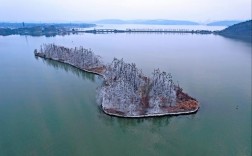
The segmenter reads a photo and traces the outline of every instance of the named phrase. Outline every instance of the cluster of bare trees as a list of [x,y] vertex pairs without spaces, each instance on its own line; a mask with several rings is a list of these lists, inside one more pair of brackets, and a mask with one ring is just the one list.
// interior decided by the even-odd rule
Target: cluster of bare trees
[[135,92],[136,91],[140,88],[141,83],[144,76],[141,70],[137,69],[136,65],[133,63],[129,64],[124,62],[122,58],[121,60],[115,58],[114,59],[111,64],[107,65],[107,71],[105,72],[106,82],[110,84],[116,81],[122,81],[126,84],[124,85],[129,84]]
[[[153,74],[151,78],[146,77],[142,72],[142,71],[138,69],[134,63],[126,63],[121,59],[117,59],[115,57],[111,64],[106,65],[106,71],[102,74],[105,80],[104,84],[101,89],[100,94],[101,99],[102,97],[102,106],[107,109],[111,109],[132,115],[137,114],[137,111],[145,111],[155,113],[162,113],[162,107],[171,106],[175,104],[176,100],[176,88],[172,80],[172,75],[165,72],[162,72],[158,69],[154,70]],[[43,44],[40,48],[39,52],[36,50],[34,51],[35,55],[67,63],[77,67],[83,69],[87,70],[99,67],[105,67],[102,62],[100,57],[94,54],[91,50],[85,49],[82,47],[76,48],[66,48],[62,46],[58,46],[53,44]]]
[[176,95],[175,86],[173,82],[172,77],[170,73],[162,72],[158,69],[154,70],[152,79],[151,80],[149,96],[150,98],[149,102],[150,106],[156,109],[158,109],[163,106],[172,106],[176,101]]
[[61,46],[60,46],[53,44],[42,44],[38,53],[36,49],[34,54],[39,53],[41,57],[42,56],[46,58],[57,60],[58,60],[62,62],[68,63],[82,69],[87,69],[99,67],[103,66],[100,56],[95,55],[90,49],[86,49],[81,46],[82,47],[76,48],[78,47],[72,48],[68,48]]
[[107,108],[111,108],[127,113],[132,114],[137,111],[145,109],[150,112],[161,113],[162,111],[162,107],[171,106],[176,102],[176,95],[175,86],[172,80],[172,75],[162,72],[158,69],[153,72],[152,78],[148,78],[143,75],[142,71],[138,69],[134,63],[130,64],[124,62],[123,60],[114,59],[112,63],[107,66],[107,70],[104,75],[105,79],[105,84],[102,90],[103,98],[103,106]]
[[143,75],[141,70],[138,70],[135,64],[133,63],[129,64],[124,62],[122,58],[121,60],[115,58],[114,59],[111,64],[107,65],[106,70],[104,74],[105,80],[105,85],[102,92],[103,96],[103,106],[107,107],[108,108],[112,108],[132,114],[139,107],[140,101],[141,95],[140,97],[142,87],[145,83],[144,82],[144,75]]

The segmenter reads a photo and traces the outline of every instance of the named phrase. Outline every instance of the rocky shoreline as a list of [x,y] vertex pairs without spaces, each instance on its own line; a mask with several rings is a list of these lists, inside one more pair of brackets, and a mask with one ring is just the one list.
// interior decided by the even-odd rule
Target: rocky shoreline
[[[145,76],[136,68],[135,64],[129,64],[125,63],[121,60],[114,59],[112,64],[105,66],[94,53],[89,50],[81,48],[70,49],[51,44],[42,46],[39,53],[36,48],[34,55],[41,58],[54,60],[63,63],[68,64],[83,71],[102,76],[104,79],[104,83],[99,94],[101,102],[101,107],[104,113],[111,116],[130,118],[158,117],[163,116],[171,116],[184,115],[196,113],[199,109],[199,102],[182,91],[184,90],[177,85],[173,84],[172,80],[170,75],[158,70],[154,70],[154,77],[151,79]],[[74,55],[80,56],[78,58]],[[88,62],[86,64],[82,62]]]

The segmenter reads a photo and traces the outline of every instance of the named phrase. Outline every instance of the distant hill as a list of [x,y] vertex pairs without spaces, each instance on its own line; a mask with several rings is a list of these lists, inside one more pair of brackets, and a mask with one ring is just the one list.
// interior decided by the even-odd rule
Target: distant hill
[[243,21],[233,20],[228,20],[224,21],[219,21],[213,22],[206,24],[209,26],[231,26],[238,23],[242,22]]
[[117,19],[107,19],[105,20],[101,20],[93,22],[93,23],[98,24],[130,24],[126,21],[125,21]]
[[178,20],[128,20],[112,19],[104,19],[106,20],[101,20],[93,22],[93,23],[98,24],[138,24],[155,25],[199,25],[198,23],[190,21]]
[[223,36],[233,38],[245,40],[251,42],[252,34],[252,20],[247,21],[243,22],[230,26],[227,28],[221,31],[217,32],[219,34]]
[[148,20],[140,22],[137,24],[146,24],[161,25],[199,25],[198,23],[190,21],[186,21],[174,20]]

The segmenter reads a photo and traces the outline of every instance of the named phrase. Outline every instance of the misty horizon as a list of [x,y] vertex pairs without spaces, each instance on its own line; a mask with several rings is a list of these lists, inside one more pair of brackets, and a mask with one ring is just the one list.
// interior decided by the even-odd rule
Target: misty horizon
[[89,24],[96,23],[102,21],[116,20],[121,21],[129,22],[130,21],[149,21],[153,20],[157,21],[161,20],[160,21],[164,20],[171,21],[181,21],[194,22],[199,24],[202,25],[215,22],[230,21],[234,21],[241,22],[250,20],[252,19],[229,19],[213,20],[197,21],[193,20],[175,19],[158,19],[160,18],[154,19],[129,19],[111,18],[104,18],[106,19],[90,20],[46,20],[42,21],[36,20],[25,20],[7,21],[0,21],[0,23],[34,23],[68,23],[91,23]]
[[83,0],[67,1],[63,2],[59,0],[50,1],[46,0],[25,0],[21,1],[13,0],[6,1],[0,0],[0,21],[11,22],[73,22],[90,22],[105,19],[120,19],[124,20],[145,19],[156,19],[179,20],[193,21],[201,23],[225,20],[246,20],[251,19],[251,0],[234,0],[231,2],[228,0],[207,0],[203,1],[199,0],[191,0],[190,3],[183,0],[172,1],[154,0],[145,1],[141,0],[136,1],[132,0],[123,1],[109,0],[105,1],[99,0],[89,0],[81,1]]

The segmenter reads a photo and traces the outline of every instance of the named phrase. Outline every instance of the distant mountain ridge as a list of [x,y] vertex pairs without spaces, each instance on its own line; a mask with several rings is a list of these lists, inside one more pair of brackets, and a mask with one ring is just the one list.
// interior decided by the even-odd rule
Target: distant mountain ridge
[[219,34],[226,37],[240,39],[245,40],[251,42],[252,34],[252,20],[250,20],[248,21],[242,22],[231,26],[223,30],[218,32],[218,34]]
[[222,21],[217,21],[206,24],[209,26],[231,26],[238,23],[242,22],[243,21],[235,20],[226,20]]
[[92,23],[99,24],[138,24],[155,25],[198,25],[200,24],[195,22],[183,20],[162,20],[164,19],[158,20],[128,20],[112,19],[104,19],[106,20],[101,20],[92,22]]

